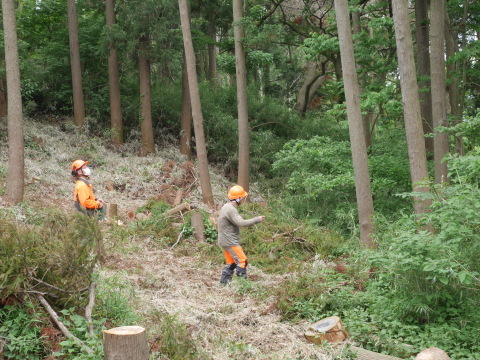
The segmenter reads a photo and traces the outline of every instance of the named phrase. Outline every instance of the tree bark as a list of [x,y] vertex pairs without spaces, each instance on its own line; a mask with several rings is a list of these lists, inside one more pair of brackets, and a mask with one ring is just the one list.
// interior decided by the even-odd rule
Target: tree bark
[[[416,35],[418,74],[420,79],[418,84],[420,89],[419,95],[421,115],[424,134],[431,134],[433,130],[432,105],[430,73],[430,64],[428,10],[428,4],[427,0],[415,0],[415,13]],[[426,136],[425,141],[426,152],[433,155],[434,151],[433,138]]]
[[149,350],[145,330],[143,327],[135,326],[124,326],[107,330],[103,330],[104,358],[106,360],[149,360]]
[[[108,59],[109,84],[110,96],[111,138],[114,145],[117,146],[124,143],[123,125],[120,92],[120,87],[118,63],[118,58],[116,44],[112,43],[110,47]],[[106,22],[107,28],[112,28],[115,24],[115,12],[114,8],[115,4],[115,0],[106,0]]]
[[16,29],[15,4],[13,0],[2,0],[3,25],[4,33],[6,72],[7,87],[9,92],[8,101],[8,173],[6,181],[6,190],[5,201],[11,204],[17,204],[23,201],[24,193],[24,138],[23,129],[24,123],[22,105],[20,75],[18,49],[18,42]]
[[208,68],[207,77],[210,82],[214,85],[216,84],[217,77],[217,73],[216,50],[216,31],[215,24],[214,20],[210,20],[208,26],[208,34],[212,42],[211,44],[208,44]]
[[68,12],[68,24],[69,36],[70,52],[71,68],[72,80],[73,96],[74,118],[74,124],[77,126],[83,126],[85,119],[85,111],[83,91],[80,57],[78,34],[78,23],[76,9],[76,4],[75,0],[67,0]]
[[141,118],[141,126],[142,142],[141,155],[144,156],[155,153],[155,146],[153,136],[153,131],[151,111],[151,102],[150,79],[150,64],[148,58],[148,37],[143,35],[140,39],[139,64],[140,90]]
[[431,65],[432,103],[432,111],[434,127],[434,155],[435,183],[448,182],[448,171],[446,162],[441,161],[449,151],[449,135],[435,130],[438,126],[447,127],[448,125],[446,106],[445,57],[444,49],[445,41],[445,0],[431,0],[431,29],[430,38],[431,48],[430,61]]
[[[447,87],[447,91],[449,99],[451,116],[454,124],[457,125],[462,122],[462,116],[460,102],[460,79],[459,75],[460,71],[460,63],[451,61],[447,63],[447,77],[449,80]],[[458,51],[457,38],[459,34],[453,31],[452,30],[449,23],[448,17],[446,15],[445,24],[446,52],[447,61],[453,57]],[[463,138],[455,136],[455,152],[460,155],[464,155],[464,151]]]
[[244,27],[241,23],[243,15],[243,0],[232,0],[233,10],[234,31],[235,47],[236,71],[238,126],[238,138],[239,142],[238,157],[238,182],[248,193],[249,185],[249,140],[248,117],[247,90],[246,67],[246,57],[244,48],[242,42],[244,38]]
[[199,242],[205,242],[205,236],[204,231],[205,233],[205,227],[203,221],[203,217],[202,213],[198,211],[194,211],[191,215],[191,224],[194,229],[194,235],[195,239]]
[[[413,47],[413,43],[411,35],[409,23],[408,4],[408,0],[392,0],[392,4],[394,19],[394,23],[397,51],[404,117],[411,176],[413,191],[418,192],[429,192],[428,186],[419,185],[419,182],[428,180],[428,172],[424,136],[422,124],[418,87],[416,76]],[[418,197],[414,197],[414,208],[416,215],[428,212],[429,201],[424,201]]]
[[191,134],[192,114],[192,110],[190,98],[189,89],[187,69],[185,54],[183,54],[182,77],[182,105],[181,122],[180,145],[180,150],[181,154],[186,155],[189,159],[191,156],[191,141],[192,139]]
[[374,231],[373,218],[374,210],[371,190],[366,147],[360,107],[359,89],[356,70],[351,29],[348,8],[348,0],[335,0],[335,7],[340,49],[344,86],[347,108],[347,112],[354,170],[357,204],[360,226],[360,236],[362,244],[367,247],[376,247],[371,235]]
[[[369,111],[364,115],[362,115],[363,135],[364,135],[365,143],[368,150],[372,143],[370,127],[371,120],[373,115],[371,111]],[[361,14],[358,10],[352,13],[352,28],[353,34],[357,35],[361,33],[362,28],[361,27]],[[359,86],[359,91],[361,95],[365,90],[366,81],[364,77],[361,77],[358,82]],[[361,66],[357,64],[357,69],[361,69]]]
[[0,76],[0,119],[4,119],[7,115],[7,94],[5,86],[5,84],[3,76]]
[[199,93],[197,76],[195,64],[195,56],[191,34],[189,17],[188,12],[187,0],[179,0],[180,15],[187,68],[190,98],[192,106],[192,114],[193,118],[198,162],[200,180],[200,184],[202,191],[202,199],[204,203],[214,205],[213,193],[211,186],[206,146],[203,124],[203,117]]

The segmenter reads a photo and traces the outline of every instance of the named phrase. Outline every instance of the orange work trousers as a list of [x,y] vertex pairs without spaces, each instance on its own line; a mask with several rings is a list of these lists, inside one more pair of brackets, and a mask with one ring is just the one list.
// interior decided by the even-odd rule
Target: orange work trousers
[[242,247],[240,246],[232,246],[230,247],[222,247],[224,252],[225,260],[227,265],[230,265],[234,263],[239,267],[244,269],[247,265],[247,258],[243,251]]

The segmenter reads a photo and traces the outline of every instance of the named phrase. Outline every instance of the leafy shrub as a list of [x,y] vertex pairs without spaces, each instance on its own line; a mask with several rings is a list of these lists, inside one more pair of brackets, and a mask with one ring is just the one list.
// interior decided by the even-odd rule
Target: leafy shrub
[[25,360],[23,359],[39,360],[44,358],[45,354],[43,350],[41,335],[41,326],[40,326],[42,314],[36,311],[35,306],[28,301],[23,308],[19,303],[13,306],[6,306],[0,310],[0,332],[5,338],[6,343],[4,347],[3,354],[7,359],[12,359]]

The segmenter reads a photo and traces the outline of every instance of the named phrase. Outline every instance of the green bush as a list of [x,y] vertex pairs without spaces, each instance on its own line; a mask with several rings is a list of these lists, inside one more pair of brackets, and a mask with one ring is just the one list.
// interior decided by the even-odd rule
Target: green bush
[[26,359],[33,360],[38,360],[42,359],[47,355],[44,350],[41,335],[41,322],[42,314],[36,310],[35,306],[31,302],[26,302],[24,307],[19,304],[8,306],[0,309],[0,333],[5,343],[3,354],[7,359],[15,359],[22,360]]

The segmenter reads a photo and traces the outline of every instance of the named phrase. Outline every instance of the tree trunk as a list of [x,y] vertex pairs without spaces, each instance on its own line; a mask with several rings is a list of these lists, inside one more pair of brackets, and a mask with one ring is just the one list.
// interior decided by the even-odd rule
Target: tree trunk
[[354,170],[357,204],[360,226],[360,236],[362,244],[367,247],[375,247],[372,235],[374,231],[373,218],[374,212],[372,195],[371,193],[367,154],[360,106],[359,89],[356,70],[348,8],[348,0],[335,0],[335,7],[337,24],[340,47],[341,60],[347,109],[348,122]]
[[[111,137],[114,145],[118,146],[124,143],[123,125],[121,105],[120,94],[120,87],[118,63],[118,57],[116,48],[116,44],[112,43],[110,47],[108,59],[109,84],[110,96]],[[106,0],[106,22],[107,28],[112,28],[115,24],[115,12],[114,8],[115,4],[115,0]]]
[[4,84],[4,80],[3,76],[0,76],[0,119],[2,119],[6,117],[7,115],[7,93]]
[[431,0],[431,31],[430,35],[431,51],[431,62],[432,107],[432,111],[434,127],[434,155],[435,183],[448,182],[448,171],[446,162],[441,161],[449,151],[449,135],[435,130],[438,126],[447,127],[448,125],[446,107],[445,56],[444,50],[445,40],[445,0]]
[[[373,113],[369,111],[364,115],[362,115],[363,134],[364,136],[365,142],[367,149],[370,147],[372,142],[371,137],[370,125]],[[361,14],[358,10],[352,13],[352,28],[353,34],[357,35],[361,33]],[[363,77],[358,80],[360,94],[362,94],[365,90],[366,81],[364,77]],[[361,69],[361,66],[357,64],[357,69]]]
[[[449,62],[446,67],[447,71],[447,76],[449,80],[447,87],[447,89],[450,105],[450,111],[453,122],[456,126],[462,122],[462,114],[460,111],[460,80],[459,76],[460,70],[460,64],[457,62]],[[452,31],[448,20],[448,16],[446,16],[445,28],[446,46],[446,50],[447,60],[451,59],[458,51],[457,38],[459,33]],[[456,136],[455,139],[455,152],[460,155],[464,155],[464,151],[463,138]]]
[[75,0],[67,0],[68,12],[68,24],[69,36],[70,52],[71,68],[72,80],[73,96],[74,118],[74,124],[77,126],[83,126],[85,119],[85,111],[82,80],[80,57],[78,34],[78,23],[76,11],[76,5]]
[[151,111],[150,75],[150,64],[148,58],[148,36],[142,36],[140,40],[139,63],[140,91],[141,117],[141,128],[142,142],[141,155],[144,156],[155,153],[155,146],[153,136],[153,131]]
[[238,157],[238,182],[248,193],[249,185],[249,139],[248,116],[247,91],[246,68],[246,57],[242,42],[244,37],[244,27],[240,22],[243,16],[243,0],[233,0],[233,13],[234,29],[235,47],[236,69],[237,100],[238,112],[238,138],[239,142]]
[[208,44],[208,68],[207,77],[210,82],[214,85],[216,84],[217,77],[217,73],[216,50],[216,44],[215,46],[216,38],[216,30],[214,21],[210,19],[208,27],[208,34],[212,42],[211,44]]
[[195,56],[191,34],[189,16],[188,11],[187,0],[179,0],[180,15],[187,68],[188,79],[190,98],[191,102],[197,153],[200,180],[200,184],[202,191],[202,198],[204,203],[214,205],[214,201],[213,196],[210,179],[206,146],[203,124],[203,117],[199,93],[197,76],[195,64]]
[[149,350],[145,330],[143,327],[135,326],[124,326],[103,331],[104,359],[107,360],[149,360]]
[[[428,180],[428,172],[424,136],[422,124],[418,87],[416,76],[412,38],[409,23],[408,4],[408,0],[392,0],[394,23],[397,51],[404,117],[411,176],[413,191],[418,192],[429,192],[428,187],[419,185],[419,182]],[[414,201],[414,209],[416,214],[426,213],[428,210],[429,202],[415,196]]]
[[206,238],[204,233],[205,231],[205,227],[203,221],[203,217],[202,213],[198,211],[194,211],[191,215],[191,224],[194,230],[194,235],[195,239],[199,242],[205,242]]
[[8,99],[8,173],[6,181],[6,190],[5,201],[11,204],[17,204],[23,201],[24,193],[24,149],[23,118],[20,77],[16,20],[15,15],[15,4],[13,0],[2,0],[4,38],[7,86],[9,94]]
[[180,153],[186,155],[189,159],[191,156],[191,134],[192,112],[189,89],[186,60],[185,57],[185,53],[183,54],[182,77],[182,104],[181,123],[180,146]]
[[[415,13],[416,35],[418,74],[420,79],[418,84],[420,89],[419,95],[421,115],[424,134],[431,134],[433,130],[432,105],[430,73],[429,31],[428,16],[428,4],[427,0],[415,0]],[[429,137],[425,137],[425,145],[427,153],[434,154],[433,138]]]

